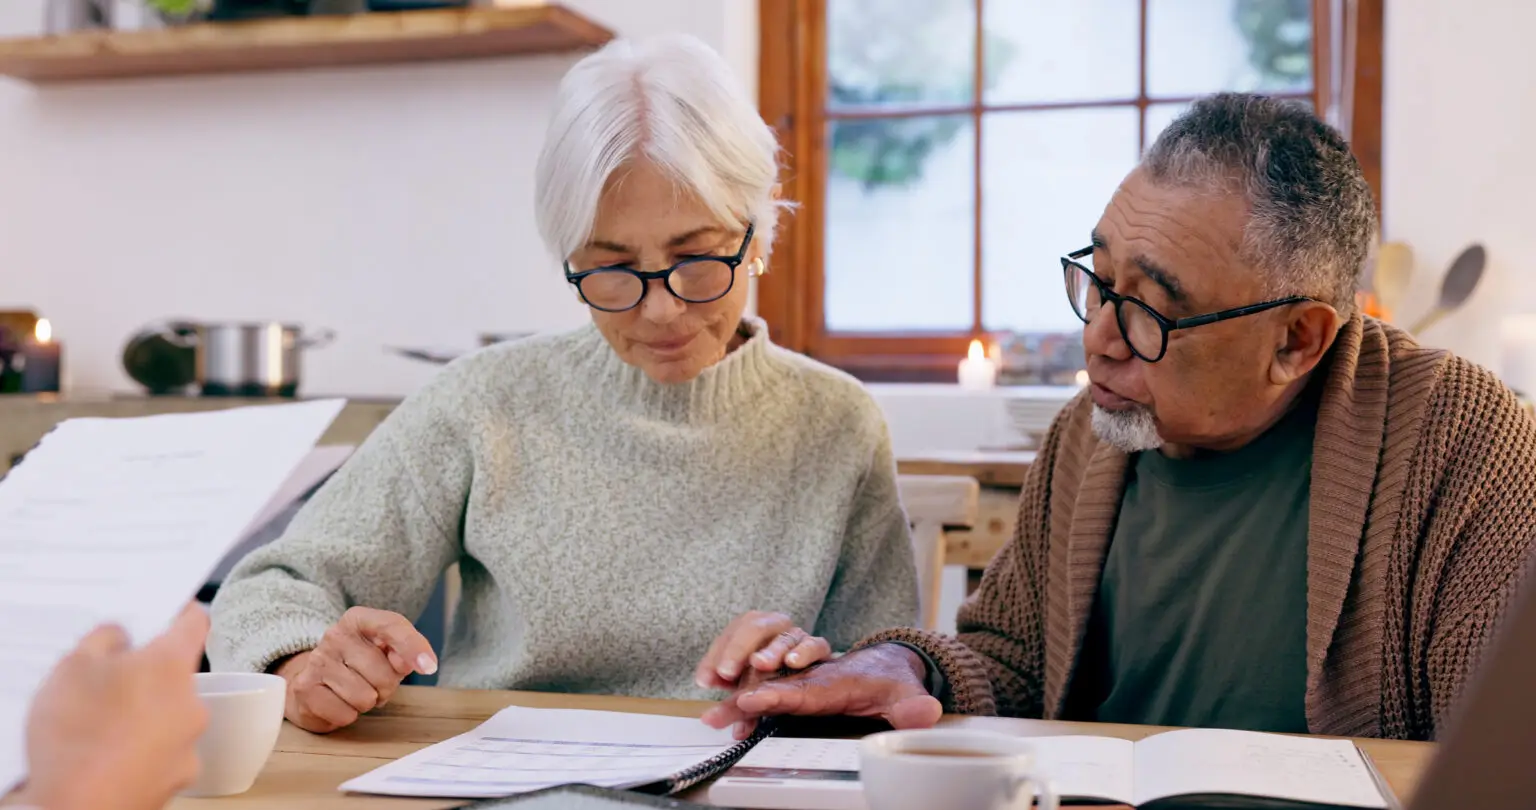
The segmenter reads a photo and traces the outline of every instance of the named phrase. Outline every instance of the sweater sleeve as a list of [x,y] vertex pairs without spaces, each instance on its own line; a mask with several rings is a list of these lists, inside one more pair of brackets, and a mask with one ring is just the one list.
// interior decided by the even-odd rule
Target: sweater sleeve
[[855,494],[836,570],[814,632],[826,638],[834,650],[847,650],[861,638],[883,627],[910,625],[918,618],[918,593],[916,567],[909,523],[901,506],[896,477],[896,465],[888,433],[876,414],[880,432],[870,463]]
[[428,601],[443,571],[460,555],[459,530],[472,472],[471,449],[451,402],[457,399],[444,377],[455,371],[450,368],[395,410],[298,513],[282,537],[248,555],[231,571],[213,600],[208,651],[210,663],[215,670],[265,671],[278,659],[316,647],[325,631],[350,607],[363,606],[397,612],[414,621]]
[[922,650],[939,669],[943,686],[940,695],[948,712],[970,715],[1042,716],[1045,648],[1045,568],[1048,545],[1050,481],[1072,407],[1068,406],[1053,424],[1028,472],[1021,496],[1017,533],[988,566],[978,590],[963,604],[958,615],[958,636],[952,637],[910,628],[887,630],[866,640],[860,646],[886,642],[902,642]]
[[1459,421],[1435,501],[1456,507],[1439,510],[1429,523],[1424,566],[1439,566],[1438,587],[1434,588],[1426,666],[1432,727],[1415,736],[1438,737],[1517,596],[1536,547],[1536,424],[1502,384],[1486,371],[1460,361],[1447,371],[1448,383],[1441,394],[1444,410],[1458,412],[1432,415],[1432,419]]

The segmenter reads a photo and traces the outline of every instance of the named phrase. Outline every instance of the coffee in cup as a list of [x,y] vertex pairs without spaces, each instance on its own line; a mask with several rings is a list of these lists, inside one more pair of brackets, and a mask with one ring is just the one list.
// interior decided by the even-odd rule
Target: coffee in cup
[[887,732],[866,737],[860,745],[860,779],[869,810],[930,810],[935,807],[956,810],[1028,810],[1037,799],[1040,810],[1058,810],[1059,800],[1049,781],[1038,772],[1032,746],[1026,739],[989,732],[964,730],[932,729]]

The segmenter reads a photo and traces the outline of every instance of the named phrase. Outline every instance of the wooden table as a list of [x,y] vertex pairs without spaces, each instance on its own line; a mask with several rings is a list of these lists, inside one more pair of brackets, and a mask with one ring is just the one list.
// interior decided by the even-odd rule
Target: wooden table
[[[461,801],[401,799],[341,794],[336,787],[344,781],[438,741],[468,731],[500,709],[510,705],[544,708],[574,708],[625,711],[674,716],[698,716],[709,704],[635,699],[488,691],[471,691],[424,687],[403,687],[388,707],[363,718],[351,728],[326,736],[312,735],[285,724],[275,750],[253,790],[239,796],[216,799],[178,799],[169,806],[174,810],[429,810],[461,806]],[[1433,749],[1431,744],[1363,739],[1360,743],[1399,798],[1407,801]],[[1092,734],[1138,739],[1162,729],[1147,727],[1037,721],[996,718],[948,718],[946,724],[999,730],[1026,736],[1057,736],[1065,734]],[[702,790],[687,798],[703,802]]]

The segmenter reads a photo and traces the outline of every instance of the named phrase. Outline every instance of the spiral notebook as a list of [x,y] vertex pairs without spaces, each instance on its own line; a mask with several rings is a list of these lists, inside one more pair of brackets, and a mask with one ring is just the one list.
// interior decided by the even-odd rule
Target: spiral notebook
[[513,707],[504,709],[472,731],[428,747],[340,785],[341,791],[382,795],[437,798],[492,798],[519,794],[567,784],[583,784],[669,795],[684,791],[729,769],[759,742],[775,733],[768,723],[747,740],[736,742],[730,732],[707,728],[697,719],[597,711]]

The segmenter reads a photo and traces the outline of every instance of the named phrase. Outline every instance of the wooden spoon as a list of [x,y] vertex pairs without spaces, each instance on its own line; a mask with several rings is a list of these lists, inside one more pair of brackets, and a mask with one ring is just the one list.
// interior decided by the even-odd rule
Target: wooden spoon
[[1486,261],[1486,252],[1481,244],[1472,244],[1456,257],[1443,280],[1439,298],[1434,307],[1409,330],[1417,335],[1458,308],[1469,298],[1481,279]]
[[1411,248],[1404,242],[1384,242],[1379,247],[1373,278],[1373,289],[1381,309],[1385,311],[1388,318],[1398,309],[1410,285],[1413,271],[1413,254]]

